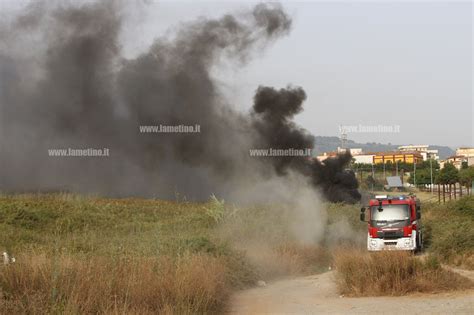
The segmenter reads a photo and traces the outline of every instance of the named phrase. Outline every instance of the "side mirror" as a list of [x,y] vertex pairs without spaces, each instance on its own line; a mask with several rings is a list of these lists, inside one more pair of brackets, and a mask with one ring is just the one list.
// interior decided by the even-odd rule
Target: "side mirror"
[[359,210],[363,213],[364,213],[366,209],[364,208],[366,207],[363,207]]
[[416,212],[416,218],[417,220],[421,219],[421,212]]
[[365,222],[365,213],[360,213],[360,221]]

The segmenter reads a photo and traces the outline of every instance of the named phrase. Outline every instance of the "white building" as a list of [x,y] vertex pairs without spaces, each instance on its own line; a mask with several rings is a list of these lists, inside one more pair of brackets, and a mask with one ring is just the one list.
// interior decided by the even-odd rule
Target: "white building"
[[345,149],[345,148],[338,147],[337,150],[338,153],[344,153],[348,151],[349,151],[352,156],[356,155],[361,154],[363,153],[362,148],[349,148]]
[[467,158],[468,166],[470,166],[474,165],[474,157],[469,157]]
[[447,163],[452,163],[456,168],[461,169],[463,163],[467,163],[468,166],[474,165],[474,148],[466,147],[461,147],[456,150],[456,155],[449,157],[445,160],[440,162],[440,167],[443,168],[446,162]]
[[446,160],[440,161],[440,168],[444,168],[444,167],[446,163],[449,163],[453,164],[459,171],[462,167],[462,163],[465,162],[469,163],[468,159],[469,159],[468,157],[460,156],[459,155],[455,155],[455,156],[448,157]]
[[403,146],[399,146],[398,149],[400,151],[408,151],[412,152],[414,151],[419,152],[422,156],[424,161],[428,160],[429,159],[439,160],[438,150],[430,149],[429,150],[429,145],[405,145]]
[[355,158],[355,163],[373,164],[373,160],[374,154],[360,154],[356,155],[353,155],[354,160]]
[[336,157],[337,156],[337,152],[323,152],[323,154],[322,155],[318,155],[316,158],[321,162],[327,159],[328,158]]
[[338,154],[346,153],[348,150],[352,156],[352,157],[356,159],[356,163],[372,163],[372,158],[364,160],[362,157],[363,161],[364,162],[359,162],[358,159],[362,154],[363,152],[361,148],[356,148],[346,149],[339,147],[338,147],[336,151],[324,152],[323,154],[316,157],[319,161],[323,161],[327,159],[328,158],[337,157]]
[[456,156],[473,157],[474,157],[474,148],[466,147],[461,147],[456,150]]

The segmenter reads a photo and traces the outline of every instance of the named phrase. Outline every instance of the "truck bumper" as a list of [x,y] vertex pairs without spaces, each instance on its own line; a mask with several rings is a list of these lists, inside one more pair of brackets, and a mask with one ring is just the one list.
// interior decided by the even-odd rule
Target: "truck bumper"
[[367,247],[369,251],[395,250],[407,250],[412,251],[416,249],[416,231],[414,231],[410,237],[404,237],[396,239],[390,239],[372,238],[368,235],[367,243]]

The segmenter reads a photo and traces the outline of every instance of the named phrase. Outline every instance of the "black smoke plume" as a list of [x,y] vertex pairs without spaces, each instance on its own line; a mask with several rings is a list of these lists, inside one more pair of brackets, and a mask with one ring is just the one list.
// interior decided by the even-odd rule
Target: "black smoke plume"
[[[293,116],[303,110],[302,105],[306,98],[304,90],[299,87],[290,87],[278,90],[268,87],[261,86],[257,90],[254,100],[253,113],[255,130],[259,133],[261,144],[272,148],[281,149],[291,148],[298,149],[314,148],[314,137],[305,130],[296,125],[292,120]],[[295,170],[311,178],[311,183],[322,190],[325,197],[331,201],[343,201],[356,202],[361,197],[357,189],[358,183],[353,172],[345,169],[351,161],[351,155],[347,153],[334,158],[328,159],[322,163],[317,160],[299,156],[268,158],[267,162],[273,164],[278,174],[283,175],[290,169]]]
[[[293,171],[302,174],[330,200],[354,201],[359,198],[355,176],[344,170],[351,156],[342,156],[323,164],[306,158],[293,157],[260,159],[248,156],[250,148],[313,148],[313,137],[292,121],[293,116],[301,111],[306,95],[301,88],[274,89],[267,87],[258,87],[251,115],[239,114],[228,105],[211,74],[211,69],[224,59],[244,64],[255,50],[263,49],[276,39],[289,33],[292,21],[279,4],[260,4],[246,14],[226,15],[219,19],[201,18],[181,26],[172,37],[157,38],[151,47],[133,59],[123,57],[119,37],[123,23],[122,10],[117,2],[106,1],[93,3],[50,5],[45,2],[33,2],[20,15],[0,23],[0,190],[8,192],[62,190],[120,196],[134,195],[173,198],[178,193],[192,199],[206,199],[212,193],[225,196],[259,178],[267,178],[273,174],[282,177]],[[50,157],[47,150],[63,148],[109,148],[110,156],[106,158]],[[195,134],[140,134],[139,125],[193,125],[199,124],[202,132]]]

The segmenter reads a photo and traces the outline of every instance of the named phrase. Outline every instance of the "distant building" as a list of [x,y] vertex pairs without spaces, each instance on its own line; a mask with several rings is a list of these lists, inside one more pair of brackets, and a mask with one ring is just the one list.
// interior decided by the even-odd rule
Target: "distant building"
[[474,165],[474,157],[470,157],[466,158],[468,159],[468,166],[470,166]]
[[448,157],[447,159],[440,162],[440,167],[443,168],[446,163],[452,163],[457,169],[461,169],[464,162],[469,166],[474,165],[474,148],[466,147],[461,147],[456,150],[456,155]]
[[396,152],[380,152],[375,154],[373,158],[373,164],[392,163],[400,162],[411,163],[419,163],[423,161],[423,157],[420,152],[414,151],[408,152],[410,151],[400,151]]
[[365,153],[367,154],[362,154],[354,155],[353,158],[355,159],[355,163],[373,164],[373,159],[375,154],[371,153]]
[[357,155],[362,154],[363,151],[362,148],[344,148],[338,147],[337,149],[337,153],[344,153],[348,151],[349,151],[352,156],[353,156]]
[[345,149],[338,147],[336,151],[325,152],[321,155],[317,156],[318,161],[323,161],[329,158],[335,157],[339,154],[349,151],[353,158],[355,163],[368,164],[394,163],[399,162],[412,163],[414,162],[419,163],[423,161],[423,157],[422,152],[416,151],[406,151],[384,152],[372,152],[364,153],[362,149],[360,148]]
[[319,161],[323,161],[327,159],[328,158],[336,157],[338,154],[342,154],[347,152],[348,151],[349,151],[351,155],[355,158],[357,155],[362,153],[362,149],[360,148],[345,149],[338,146],[337,151],[324,152],[323,154],[316,157]]
[[402,152],[419,152],[422,156],[425,161],[429,159],[438,160],[439,160],[438,150],[433,149],[429,149],[429,145],[406,145],[404,146],[400,146],[399,145],[398,150]]
[[429,145],[406,145],[402,146],[399,146],[398,149],[400,151],[411,151],[426,152],[428,149]]
[[461,147],[456,150],[456,156],[473,157],[474,157],[474,148],[468,147]]
[[325,152],[321,155],[319,155],[315,158],[321,162],[327,159],[328,158],[336,157],[338,154],[338,152],[334,151],[330,151],[332,152]]
[[456,156],[451,156],[446,159],[447,160],[440,161],[440,168],[444,168],[444,167],[446,163],[450,163],[454,165],[457,169],[461,169],[462,167],[462,163],[464,162],[468,162],[469,164],[469,158],[461,155],[454,155]]

